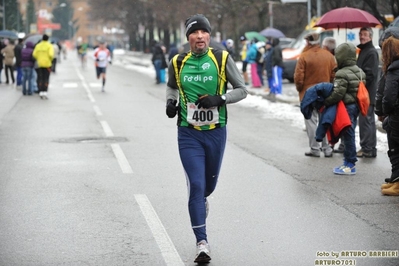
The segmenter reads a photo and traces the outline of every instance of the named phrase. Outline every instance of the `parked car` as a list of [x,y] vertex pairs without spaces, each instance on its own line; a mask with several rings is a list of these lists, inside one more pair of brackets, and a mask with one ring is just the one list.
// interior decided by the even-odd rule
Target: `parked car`
[[279,43],[282,50],[283,49],[291,46],[291,45],[295,40],[294,38],[290,38],[284,37],[286,38],[279,38],[279,42],[280,41]]

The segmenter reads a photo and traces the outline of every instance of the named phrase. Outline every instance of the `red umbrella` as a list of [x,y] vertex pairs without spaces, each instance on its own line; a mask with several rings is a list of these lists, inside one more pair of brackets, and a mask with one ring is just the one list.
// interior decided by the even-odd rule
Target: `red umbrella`
[[346,7],[334,9],[324,14],[316,24],[315,27],[321,27],[326,29],[341,28],[347,28],[351,29],[361,27],[374,27],[381,24],[374,16],[367,12],[356,8]]

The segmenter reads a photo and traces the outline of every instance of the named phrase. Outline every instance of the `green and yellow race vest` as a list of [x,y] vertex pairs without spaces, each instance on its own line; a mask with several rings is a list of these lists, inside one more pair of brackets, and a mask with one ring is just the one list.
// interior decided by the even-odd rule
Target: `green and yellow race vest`
[[226,105],[210,109],[198,108],[195,104],[199,97],[206,95],[222,95],[226,93],[227,83],[225,70],[228,56],[228,52],[223,50],[214,50],[210,47],[208,52],[202,55],[197,56],[190,52],[177,55],[172,59],[176,81],[179,90],[180,100],[179,102],[180,108],[178,119],[178,126],[192,127],[198,130],[210,130],[219,127],[225,126],[227,122],[227,112]]

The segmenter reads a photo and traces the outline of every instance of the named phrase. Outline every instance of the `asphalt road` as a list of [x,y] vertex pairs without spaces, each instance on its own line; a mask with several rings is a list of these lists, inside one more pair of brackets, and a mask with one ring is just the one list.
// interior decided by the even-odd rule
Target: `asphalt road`
[[[102,93],[91,60],[85,70],[80,67],[74,54],[58,65],[57,73],[50,77],[49,100],[42,100],[37,96],[24,96],[12,86],[0,85],[0,266],[49,265],[194,265],[195,241],[190,226],[187,208],[187,190],[177,148],[176,121],[165,116],[165,85],[155,85],[155,79],[126,68],[126,62],[117,57],[108,70],[106,92]],[[298,266],[334,264],[317,264],[321,260],[339,265],[398,266],[399,229],[397,225],[399,198],[381,196],[379,186],[390,173],[390,166],[385,151],[379,151],[376,159],[361,159],[357,165],[357,176],[334,176],[331,169],[342,162],[342,155],[336,155],[332,158],[310,158],[303,155],[308,148],[306,133],[282,119],[269,119],[255,108],[240,104],[229,105],[228,142],[219,182],[215,192],[210,198],[210,212],[207,222],[208,234],[212,252],[211,266],[260,265]],[[386,254],[395,258],[372,257],[374,251],[394,251]]]

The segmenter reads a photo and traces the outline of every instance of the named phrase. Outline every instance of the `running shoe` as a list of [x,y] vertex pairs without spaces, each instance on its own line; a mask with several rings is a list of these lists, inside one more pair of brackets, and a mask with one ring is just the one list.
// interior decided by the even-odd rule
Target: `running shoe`
[[206,263],[210,261],[211,259],[210,255],[210,251],[209,244],[204,240],[203,240],[198,243],[197,244],[197,253],[194,262],[199,263]]

